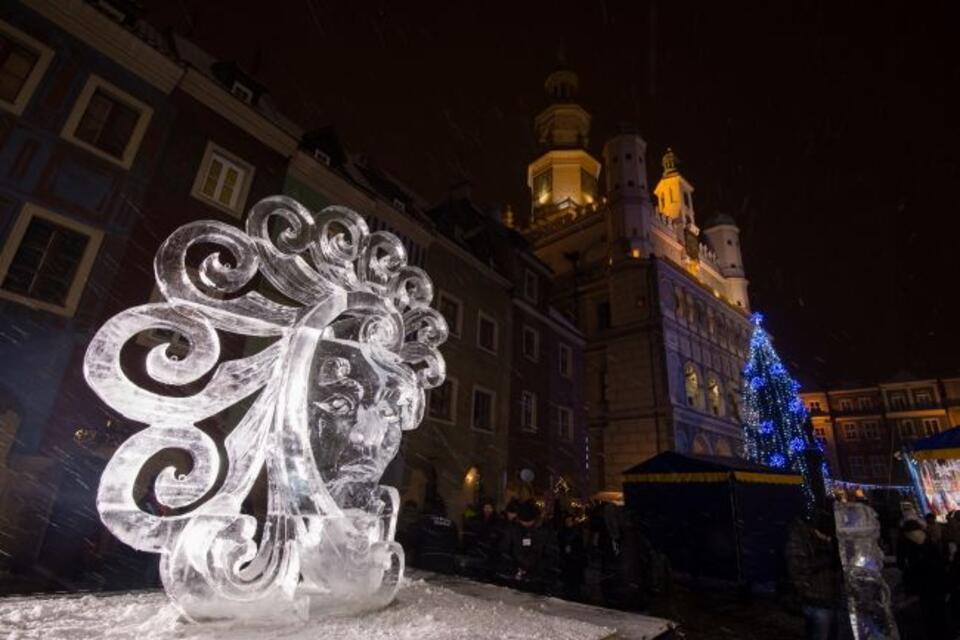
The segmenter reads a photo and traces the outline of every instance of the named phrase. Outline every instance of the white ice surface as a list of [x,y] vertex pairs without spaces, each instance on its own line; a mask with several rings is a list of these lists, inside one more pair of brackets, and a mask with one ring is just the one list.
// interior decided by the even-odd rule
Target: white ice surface
[[192,624],[178,621],[179,614],[162,592],[146,592],[107,596],[61,596],[0,599],[0,638],[13,639],[75,640],[102,638],[237,640],[294,640],[322,638],[326,640],[423,640],[444,639],[511,640],[598,640],[613,636],[615,629],[584,621],[550,614],[549,599],[525,601],[521,605],[511,602],[513,591],[497,589],[504,599],[484,599],[463,594],[420,580],[407,580],[399,591],[395,602],[383,610],[347,617],[330,617],[278,625],[258,626],[237,622]]

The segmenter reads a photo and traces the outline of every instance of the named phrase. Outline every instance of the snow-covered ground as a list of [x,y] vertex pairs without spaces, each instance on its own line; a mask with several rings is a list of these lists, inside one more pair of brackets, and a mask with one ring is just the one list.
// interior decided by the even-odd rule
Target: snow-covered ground
[[426,575],[406,580],[393,604],[383,610],[358,616],[317,619],[285,625],[256,627],[221,623],[191,624],[182,622],[162,592],[145,592],[111,595],[80,595],[24,597],[0,599],[0,638],[7,640],[73,640],[109,638],[208,640],[302,640],[321,637],[325,640],[417,640],[440,639],[516,640],[570,640],[614,638],[644,639],[655,638],[670,627],[666,621],[518,593],[507,589]]

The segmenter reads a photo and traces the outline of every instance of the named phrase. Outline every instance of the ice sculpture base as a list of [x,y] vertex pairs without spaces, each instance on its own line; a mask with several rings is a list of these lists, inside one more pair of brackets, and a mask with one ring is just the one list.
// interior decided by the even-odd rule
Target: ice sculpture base
[[332,640],[354,640],[475,638],[479,640],[501,640],[505,637],[534,640],[599,640],[608,638],[646,640],[668,636],[673,626],[669,621],[515,592],[504,588],[415,572],[402,586],[393,604],[381,610],[354,616],[331,616],[283,624],[227,622],[185,623],[163,593],[154,591],[113,595],[59,596],[0,599],[0,627],[20,639],[73,640],[108,638],[202,640],[303,640],[323,637]]

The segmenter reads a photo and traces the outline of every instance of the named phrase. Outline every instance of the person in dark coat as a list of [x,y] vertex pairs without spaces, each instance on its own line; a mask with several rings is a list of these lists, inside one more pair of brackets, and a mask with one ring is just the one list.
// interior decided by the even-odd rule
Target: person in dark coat
[[786,557],[790,581],[801,602],[805,623],[807,640],[837,640],[841,626],[841,599],[843,595],[842,568],[840,562],[836,537],[834,517],[830,509],[820,508],[812,520],[797,519],[790,528],[786,550]]
[[438,501],[429,506],[417,523],[416,532],[416,551],[415,558],[417,567],[429,571],[448,574],[456,573],[456,556],[459,545],[458,529],[455,523],[447,517],[444,506]]
[[501,541],[501,552],[507,563],[507,569],[513,572],[510,581],[515,587],[532,592],[541,592],[543,588],[544,554],[546,544],[542,530],[538,527],[539,509],[531,499],[520,504],[517,510],[517,525],[507,529],[506,535]]
[[921,623],[925,640],[945,640],[951,637],[947,629],[946,614],[947,586],[947,569],[945,560],[937,543],[932,540],[922,524],[915,520],[908,520],[903,523],[897,551],[897,563],[902,572],[903,587],[907,596],[916,596],[919,601]]
[[499,560],[499,543],[502,533],[502,523],[497,514],[493,499],[483,499],[481,503],[480,511],[475,517],[468,521],[464,533],[464,553],[469,559],[477,577],[484,580],[493,579]]
[[587,557],[582,528],[576,522],[572,515],[566,514],[557,535],[560,561],[560,577],[562,588],[561,594],[563,599],[577,601],[581,600],[581,591],[584,580],[584,574],[587,562]]

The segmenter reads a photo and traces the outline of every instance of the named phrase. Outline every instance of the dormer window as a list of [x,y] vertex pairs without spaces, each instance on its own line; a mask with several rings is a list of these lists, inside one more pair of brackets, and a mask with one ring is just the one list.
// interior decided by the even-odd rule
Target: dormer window
[[406,211],[406,207],[405,203],[398,198],[393,198],[392,203],[395,208],[402,213]]
[[331,163],[331,159],[329,155],[319,149],[314,149],[312,153],[315,160],[316,160],[325,166],[329,167]]
[[238,81],[235,81],[231,88],[231,94],[248,104],[252,104],[253,100],[253,92],[250,88]]

